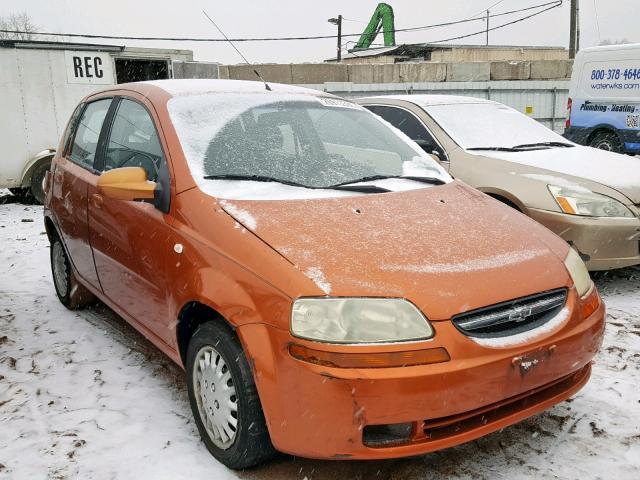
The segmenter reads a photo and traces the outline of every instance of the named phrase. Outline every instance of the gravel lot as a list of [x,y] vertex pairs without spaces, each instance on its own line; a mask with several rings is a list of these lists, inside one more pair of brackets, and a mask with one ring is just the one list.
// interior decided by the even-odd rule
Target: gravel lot
[[57,302],[50,276],[49,245],[43,227],[41,207],[15,203],[15,199],[0,190],[0,259],[4,267],[0,280],[0,479],[40,479],[179,478],[308,479],[380,478],[407,479],[481,478],[494,479],[535,478],[589,479],[593,478],[640,479],[640,269],[632,268],[596,275],[596,281],[608,307],[607,332],[602,350],[598,356],[590,383],[574,398],[524,422],[465,445],[416,458],[390,461],[336,462],[307,460],[281,455],[273,463],[247,472],[230,472],[211,457],[200,442],[190,411],[182,372],[121,319],[100,304],[81,312],[69,312]]

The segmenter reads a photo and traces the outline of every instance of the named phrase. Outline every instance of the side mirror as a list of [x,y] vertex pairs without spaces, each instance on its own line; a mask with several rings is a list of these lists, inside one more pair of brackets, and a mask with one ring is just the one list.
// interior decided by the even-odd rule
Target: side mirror
[[121,167],[102,173],[98,179],[97,186],[98,193],[108,198],[131,201],[138,200],[153,200],[156,187],[156,183],[147,180],[147,173],[142,167]]

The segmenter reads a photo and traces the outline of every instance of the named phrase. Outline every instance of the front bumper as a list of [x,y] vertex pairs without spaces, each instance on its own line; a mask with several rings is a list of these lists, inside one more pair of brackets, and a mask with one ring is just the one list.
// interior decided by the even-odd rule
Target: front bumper
[[[587,319],[581,320],[574,293],[566,304],[574,313],[562,327],[524,345],[506,348],[485,348],[461,333],[448,321],[432,322],[437,335],[430,341],[414,344],[360,347],[325,345],[292,338],[289,332],[262,324],[246,325],[238,328],[238,333],[253,366],[257,386],[273,444],[278,450],[299,456],[328,459],[373,459],[401,457],[421,454],[464,443],[527,418],[571,396],[587,382],[590,372],[590,362],[601,344],[604,327],[605,308],[603,304]],[[293,342],[314,348],[345,352],[354,350],[371,352],[446,347],[452,359],[445,363],[396,368],[347,369],[328,367],[296,360],[289,355],[288,347]],[[372,446],[363,442],[363,433],[368,426],[412,423],[411,438],[399,444]],[[514,360],[523,355],[536,355],[540,362],[530,369],[519,368]]]
[[640,264],[640,218],[621,218],[587,217],[566,214],[536,209],[528,209],[526,213],[532,218],[551,230],[575,247],[581,255],[590,271],[606,270],[625,267]]

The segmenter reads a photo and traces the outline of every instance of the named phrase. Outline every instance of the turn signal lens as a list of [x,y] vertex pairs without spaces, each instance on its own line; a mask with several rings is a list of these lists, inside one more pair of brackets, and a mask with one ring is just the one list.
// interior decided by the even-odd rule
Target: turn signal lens
[[322,351],[309,348],[299,345],[291,344],[289,349],[291,356],[299,360],[319,365],[336,368],[382,368],[412,366],[445,362],[451,360],[448,352],[442,347],[430,349],[398,352],[354,353],[346,353]]
[[592,315],[600,306],[601,300],[597,290],[594,285],[590,293],[581,299],[582,313],[582,318],[585,319]]

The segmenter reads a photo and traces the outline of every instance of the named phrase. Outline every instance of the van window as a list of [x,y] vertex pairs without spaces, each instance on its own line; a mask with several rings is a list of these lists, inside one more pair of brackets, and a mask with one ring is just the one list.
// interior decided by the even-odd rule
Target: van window
[[139,166],[146,170],[148,180],[156,181],[158,172],[165,159],[153,120],[147,110],[140,103],[122,98],[117,108],[107,145],[104,168],[106,170],[123,167]]
[[100,133],[105,118],[112,100],[112,98],[95,101],[87,105],[78,123],[70,153],[70,159],[77,163],[93,168]]

